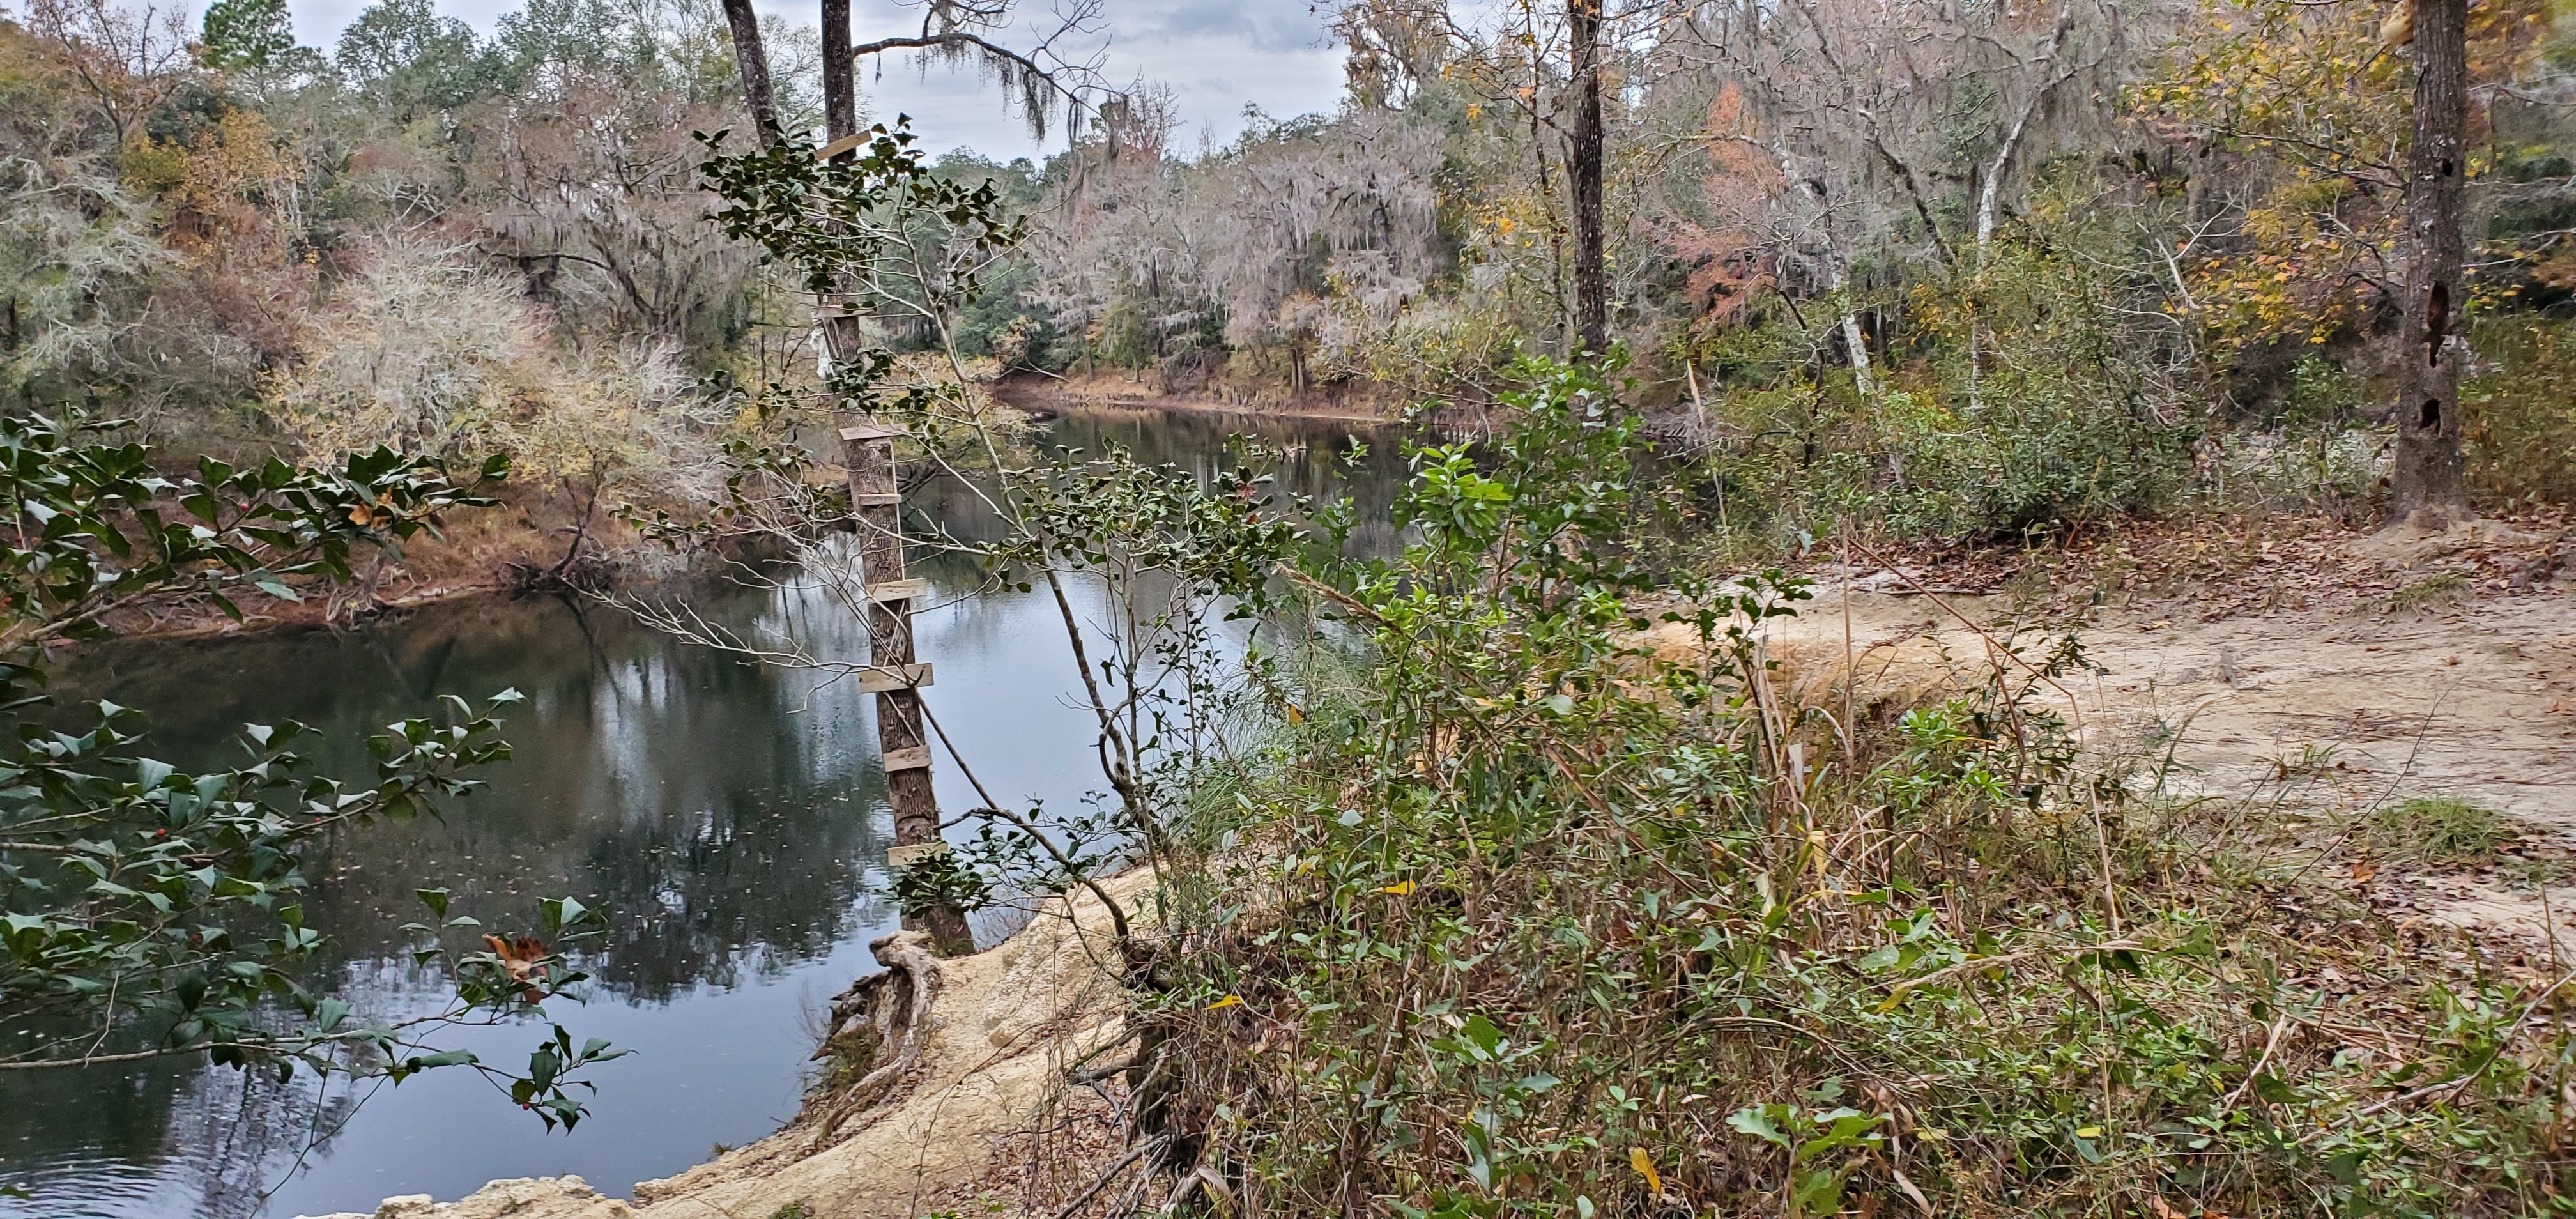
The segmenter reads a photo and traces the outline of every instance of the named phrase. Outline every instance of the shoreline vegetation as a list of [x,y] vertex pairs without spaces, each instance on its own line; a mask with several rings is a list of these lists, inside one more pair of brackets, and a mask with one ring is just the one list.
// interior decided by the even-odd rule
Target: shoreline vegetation
[[[407,543],[402,554],[374,556],[351,588],[318,585],[290,601],[260,590],[244,590],[234,598],[243,616],[238,620],[186,593],[122,610],[109,622],[116,637],[224,637],[255,631],[336,628],[450,599],[556,591],[607,593],[625,586],[707,576],[723,568],[727,560],[713,553],[682,554],[640,533],[627,521],[604,518],[595,508],[578,547],[567,540],[582,521],[582,507],[555,489],[503,486],[498,505],[456,511],[438,536],[423,536]],[[1059,383],[1023,376],[978,386],[990,400],[1039,426],[1065,412],[1142,417],[1173,414],[1334,422],[1369,428],[1395,425],[1396,419],[1333,401],[1239,403],[1144,388],[1117,376]],[[823,485],[841,481],[837,464],[819,463],[809,475]]]
[[1206,393],[1176,393],[1154,388],[1150,382],[1117,375],[1053,378],[1040,374],[1019,372],[995,384],[989,392],[1002,403],[1043,418],[1066,409],[1097,411],[1174,412],[1256,417],[1327,420],[1374,426],[1393,422],[1401,404],[1374,402],[1371,395],[1358,393],[1297,399],[1234,398]]

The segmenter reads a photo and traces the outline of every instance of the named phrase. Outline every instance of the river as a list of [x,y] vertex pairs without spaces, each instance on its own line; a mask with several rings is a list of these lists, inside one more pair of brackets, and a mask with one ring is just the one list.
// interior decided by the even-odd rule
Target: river
[[[550,598],[486,598],[439,605],[361,629],[214,640],[130,640],[88,647],[56,673],[58,691],[139,706],[153,717],[148,753],[184,765],[222,765],[242,724],[295,719],[327,733],[326,767],[364,774],[363,735],[401,717],[432,714],[437,696],[519,690],[527,700],[505,714],[515,757],[486,771],[489,787],[435,817],[351,833],[316,859],[307,917],[331,938],[315,977],[364,1012],[400,1017],[439,1002],[442,980],[411,967],[398,926],[422,916],[414,889],[446,886],[461,914],[526,927],[536,898],[569,893],[610,912],[610,932],[579,964],[595,975],[586,1003],[549,1005],[577,1037],[604,1037],[636,1053],[599,1068],[591,1118],[551,1134],[468,1071],[435,1071],[397,1086],[243,1074],[192,1062],[21,1074],[0,1083],[0,1180],[32,1189],[32,1201],[0,1201],[0,1216],[244,1219],[372,1209],[387,1195],[460,1196],[495,1178],[576,1173],[612,1195],[767,1134],[795,1111],[821,1005],[875,965],[864,944],[895,925],[883,867],[891,832],[869,700],[849,682],[747,664],[655,634],[615,612]],[[1102,787],[1061,621],[1044,591],[963,596],[962,574],[924,567],[934,587],[916,624],[919,654],[937,665],[932,707],[995,797],[1071,808]],[[1232,431],[1295,447],[1283,479],[1300,491],[1350,496],[1365,523],[1358,545],[1387,545],[1387,503],[1402,469],[1394,444],[1378,444],[1355,470],[1334,461],[1353,424],[1121,410],[1071,413],[1049,424],[1049,441],[1093,450],[1114,439],[1146,458],[1212,471]],[[825,658],[863,657],[864,629],[811,593],[705,584],[689,590],[690,603],[720,621],[790,634]],[[537,1028],[464,1029],[443,1040],[500,1062],[524,1062]],[[953,765],[936,769],[943,808],[977,803]],[[1076,585],[1084,613],[1107,609],[1102,589]],[[995,916],[976,928],[986,943],[1009,929]]]

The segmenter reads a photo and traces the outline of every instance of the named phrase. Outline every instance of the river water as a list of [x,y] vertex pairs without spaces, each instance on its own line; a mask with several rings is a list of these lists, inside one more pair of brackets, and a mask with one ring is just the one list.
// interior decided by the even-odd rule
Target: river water
[[[144,708],[153,718],[148,753],[187,766],[223,764],[241,725],[295,719],[327,733],[326,767],[364,774],[363,735],[399,718],[433,713],[436,696],[520,690],[528,700],[504,714],[516,757],[485,772],[490,787],[431,818],[349,834],[317,861],[307,917],[331,939],[317,977],[364,1012],[398,1017],[439,1003],[442,980],[412,969],[397,927],[422,916],[415,888],[450,888],[457,912],[524,928],[539,897],[570,894],[610,912],[611,932],[580,963],[595,976],[586,1003],[548,1005],[576,1037],[604,1037],[636,1053],[598,1068],[591,1118],[551,1135],[469,1071],[433,1071],[396,1087],[239,1073],[184,1061],[0,1080],[0,1181],[32,1189],[32,1201],[0,1201],[0,1216],[244,1219],[374,1209],[380,1198],[413,1192],[454,1199],[495,1178],[576,1173],[612,1195],[767,1134],[795,1110],[824,1001],[875,966],[864,944],[896,923],[883,868],[891,831],[869,702],[850,682],[745,664],[654,633],[613,612],[545,597],[443,604],[363,629],[218,640],[131,640],[86,649],[56,674],[58,690]],[[1046,592],[961,597],[972,577],[927,566],[934,589],[916,623],[919,654],[937,666],[932,708],[995,797],[1070,809],[1101,788],[1088,714],[1070,700],[1080,681]],[[1049,425],[1051,442],[1096,450],[1105,441],[1207,472],[1234,431],[1298,447],[1282,479],[1301,491],[1350,496],[1366,525],[1357,544],[1382,546],[1401,458],[1382,443],[1354,470],[1335,462],[1351,424],[1124,411],[1070,414]],[[707,584],[687,594],[711,619],[792,635],[824,658],[862,658],[864,629],[813,594]],[[441,1039],[499,1063],[524,1063],[537,1027],[460,1030]],[[974,794],[944,757],[936,772],[943,808],[971,808]],[[1095,617],[1108,609],[1102,590],[1076,585],[1078,609]],[[977,930],[987,943],[1008,925],[988,918]]]

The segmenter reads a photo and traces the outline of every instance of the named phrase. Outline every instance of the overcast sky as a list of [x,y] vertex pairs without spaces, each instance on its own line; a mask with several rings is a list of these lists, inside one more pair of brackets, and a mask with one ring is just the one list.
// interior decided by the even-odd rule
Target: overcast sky
[[[1247,104],[1280,118],[1335,108],[1341,84],[1340,51],[1325,37],[1321,0],[1105,0],[1108,80],[1120,86],[1140,77],[1172,88],[1184,126],[1175,147],[1194,148],[1199,132],[1221,142],[1239,132]],[[1002,111],[999,93],[970,71],[933,70],[927,77],[904,59],[888,59],[881,76],[868,71],[862,87],[872,116],[889,122],[898,111],[911,114],[932,151],[965,146],[1002,160],[1039,151],[1019,121]],[[369,0],[291,0],[300,41],[327,48]],[[919,10],[890,0],[854,0],[855,37],[860,41],[919,31]],[[487,33],[522,0],[440,0],[439,8]],[[818,20],[814,0],[755,0],[760,10],[808,27]],[[1042,21],[1050,0],[1036,0],[1027,21]]]

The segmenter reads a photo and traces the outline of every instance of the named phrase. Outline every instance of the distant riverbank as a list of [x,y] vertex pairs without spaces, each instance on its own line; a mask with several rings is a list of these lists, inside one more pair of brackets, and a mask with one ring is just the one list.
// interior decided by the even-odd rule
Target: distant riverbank
[[1361,423],[1384,423],[1389,417],[1382,404],[1372,401],[1375,395],[1359,392],[1320,392],[1296,399],[1256,398],[1231,395],[1221,389],[1171,393],[1122,372],[1059,377],[1033,373],[1016,374],[992,385],[994,396],[1011,407],[1046,417],[1070,410],[1100,411],[1183,412]]

